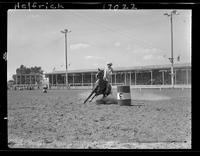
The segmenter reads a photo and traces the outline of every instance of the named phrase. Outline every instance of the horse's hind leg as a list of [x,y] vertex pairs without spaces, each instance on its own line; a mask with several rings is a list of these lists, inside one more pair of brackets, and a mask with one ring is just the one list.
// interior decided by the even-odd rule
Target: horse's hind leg
[[107,97],[107,94],[103,94],[103,98]]

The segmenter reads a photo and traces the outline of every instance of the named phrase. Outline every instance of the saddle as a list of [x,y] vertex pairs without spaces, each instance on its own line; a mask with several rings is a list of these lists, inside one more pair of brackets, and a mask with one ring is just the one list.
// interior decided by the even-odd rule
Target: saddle
[[99,80],[99,82],[95,85],[94,90],[95,88],[96,93],[100,93],[103,94],[107,89],[107,87],[108,81],[103,80]]

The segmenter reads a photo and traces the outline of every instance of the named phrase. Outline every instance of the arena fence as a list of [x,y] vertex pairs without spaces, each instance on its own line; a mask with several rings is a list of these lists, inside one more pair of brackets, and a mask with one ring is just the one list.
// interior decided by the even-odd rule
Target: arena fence
[[[69,84],[69,87],[68,87],[64,84],[59,84],[49,85],[48,88],[50,90],[74,89],[92,89],[94,87],[94,83],[72,83],[74,84]],[[33,85],[25,84],[21,85],[17,84],[18,85],[12,85],[8,86],[8,90],[38,90],[43,89],[43,86],[45,85],[40,84],[36,85],[32,84]],[[172,86],[170,85],[131,85],[131,88],[134,89],[141,89],[150,88],[161,89],[159,90],[166,88],[172,88]],[[182,89],[191,88],[191,85],[174,85],[174,88],[178,88]],[[123,83],[115,83],[117,84],[112,84],[112,89],[117,88],[117,86],[124,85],[126,85]]]
[[32,84],[31,85],[25,84],[17,84],[15,85],[9,85],[8,88],[10,90],[31,90],[38,89],[42,89],[43,86],[42,85],[38,85]]

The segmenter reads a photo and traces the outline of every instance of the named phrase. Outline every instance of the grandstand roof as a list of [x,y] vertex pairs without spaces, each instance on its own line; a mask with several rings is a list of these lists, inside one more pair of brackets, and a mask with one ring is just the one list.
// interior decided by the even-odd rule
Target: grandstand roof
[[[126,67],[114,67],[114,71],[123,71],[138,70],[145,70],[160,69],[170,68],[171,66],[171,64],[166,64],[168,65],[154,65],[142,66]],[[68,73],[86,73],[97,72],[97,69],[82,69],[78,70],[69,70]],[[176,68],[191,67],[191,63],[185,63],[181,64],[174,64],[175,69]],[[64,70],[60,71],[56,71],[45,73],[46,75],[53,74],[62,74],[66,72],[67,71]]]

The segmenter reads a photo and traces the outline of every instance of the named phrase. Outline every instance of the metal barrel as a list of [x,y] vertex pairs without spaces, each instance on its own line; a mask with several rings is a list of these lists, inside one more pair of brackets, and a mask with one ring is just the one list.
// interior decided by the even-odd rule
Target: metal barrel
[[131,97],[130,90],[130,86],[117,86],[117,100],[119,105],[131,105]]

